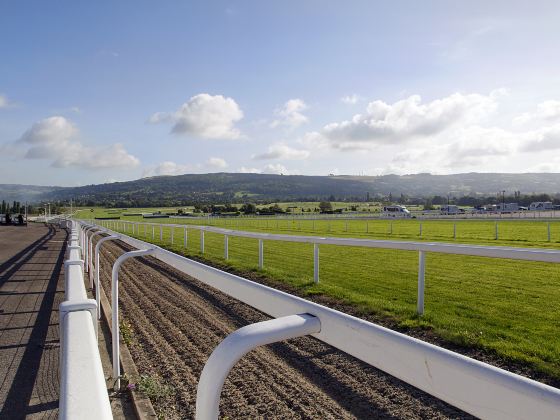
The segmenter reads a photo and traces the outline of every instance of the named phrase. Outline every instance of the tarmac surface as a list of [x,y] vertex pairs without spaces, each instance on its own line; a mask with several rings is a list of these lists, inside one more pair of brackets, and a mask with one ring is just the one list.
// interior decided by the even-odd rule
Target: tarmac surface
[[63,265],[67,236],[66,231],[39,224],[31,224],[27,226],[0,226],[0,419],[16,419],[31,418],[54,419],[58,417],[59,394],[59,350],[58,307],[64,297]]

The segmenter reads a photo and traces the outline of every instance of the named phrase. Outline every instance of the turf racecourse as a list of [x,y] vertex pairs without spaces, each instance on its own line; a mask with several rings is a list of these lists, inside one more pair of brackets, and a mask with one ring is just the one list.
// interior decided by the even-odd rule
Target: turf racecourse
[[[560,268],[558,264],[427,253],[426,266],[425,314],[421,319],[415,315],[416,305],[418,256],[417,252],[350,247],[320,246],[320,284],[313,284],[313,246],[309,244],[264,241],[264,270],[258,270],[258,241],[254,239],[229,237],[229,261],[224,260],[224,235],[206,232],[204,258],[245,271],[257,271],[276,281],[288,283],[304,295],[321,294],[354,306],[364,312],[389,316],[405,327],[430,329],[438,336],[451,342],[488,350],[505,359],[526,365],[532,369],[560,379]],[[422,235],[419,220],[316,220],[247,218],[229,219],[148,219],[121,216],[121,220],[139,221],[164,225],[161,242],[158,227],[154,228],[154,240],[149,225],[135,236],[191,256],[200,256],[200,232],[189,228],[186,250],[183,241],[183,229],[173,229],[174,241],[171,245],[171,229],[164,224],[207,224],[235,229],[275,233],[405,240],[418,240],[525,247],[560,248],[560,221],[550,221],[550,241],[548,241],[548,221],[498,221],[499,240],[495,240],[495,221],[422,221]],[[77,217],[89,218],[102,212],[83,212]]]

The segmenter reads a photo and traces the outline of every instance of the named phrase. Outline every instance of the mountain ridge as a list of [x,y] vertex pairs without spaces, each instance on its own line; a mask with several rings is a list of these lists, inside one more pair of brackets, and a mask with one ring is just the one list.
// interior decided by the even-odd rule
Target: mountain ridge
[[560,173],[468,173],[444,175],[421,174],[366,176],[340,175],[334,176],[251,174],[220,172],[222,173],[171,175],[157,176],[130,181],[69,187],[0,184],[0,199],[35,202],[73,199],[76,203],[140,206],[204,202],[289,201],[312,201],[331,198],[342,199],[364,199],[368,194],[372,198],[389,195],[397,196],[401,194],[414,197],[423,197],[449,194],[454,196],[475,195],[493,195],[505,190],[508,195],[518,190],[523,194],[560,194]]

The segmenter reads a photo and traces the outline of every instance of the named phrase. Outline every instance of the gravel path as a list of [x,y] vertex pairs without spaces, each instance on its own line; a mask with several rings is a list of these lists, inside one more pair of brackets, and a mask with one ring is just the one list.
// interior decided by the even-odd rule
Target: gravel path
[[[322,418],[469,418],[464,413],[311,337],[305,337],[260,348],[245,356],[229,374],[222,393],[220,414],[232,418]],[[268,319],[266,315],[195,280],[152,258],[147,258],[126,261],[119,275],[122,314],[131,325],[134,335],[130,350],[141,373],[160,376],[175,389],[174,396],[155,402],[156,410],[170,419],[193,418],[196,398],[196,385],[205,362],[215,347],[231,332],[248,324]],[[101,265],[103,287],[110,297],[110,270],[113,262],[128,246],[122,244],[106,243]]]

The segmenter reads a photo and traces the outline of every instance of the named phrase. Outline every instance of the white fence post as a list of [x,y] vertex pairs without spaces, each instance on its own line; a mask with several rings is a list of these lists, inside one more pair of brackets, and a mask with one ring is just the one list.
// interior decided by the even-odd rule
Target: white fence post
[[170,227],[171,233],[171,245],[175,244],[174,243],[174,230],[175,230],[173,226]]
[[160,223],[159,227],[160,241],[161,242],[163,242],[163,233],[162,226]]
[[200,250],[201,254],[204,254],[204,245],[205,247],[204,238],[204,231],[202,228],[200,231]]
[[314,243],[314,283],[319,283],[319,245],[318,243]]
[[456,223],[454,223],[453,230],[453,236],[455,240],[456,238]]
[[263,240],[261,239],[259,239],[259,245],[258,243],[259,251],[259,269],[261,269],[263,268],[264,252]]
[[422,237],[422,222],[420,222],[419,229],[419,236]]
[[112,236],[107,236],[100,239],[97,243],[95,249],[95,293],[98,311],[98,319],[101,319],[100,302],[100,247],[104,242],[112,240],[119,239],[119,235],[110,235]]
[[114,390],[120,390],[120,340],[118,304],[118,271],[121,264],[128,258],[138,257],[151,254],[156,250],[154,249],[145,249],[126,252],[117,258],[113,266],[112,273],[112,288],[111,293],[112,305],[111,309],[112,319],[112,352],[113,374],[113,378],[115,382]]
[[156,226],[152,225],[152,242],[155,238],[155,227]]
[[419,251],[418,275],[418,290],[417,307],[417,311],[418,315],[423,315],[424,311],[424,300],[425,278],[425,251]]
[[196,408],[196,420],[219,419],[219,402],[223,385],[228,374],[235,364],[248,352],[260,346],[316,333],[321,330],[321,324],[319,318],[309,314],[287,316],[253,324],[243,327],[227,336],[211,354],[201,374],[197,389]]
[[187,232],[187,228],[185,225],[184,230],[184,239],[183,237],[184,243],[184,247],[186,250],[187,246],[188,236]]
[[229,239],[228,235],[224,235],[224,259],[227,260],[229,259]]

